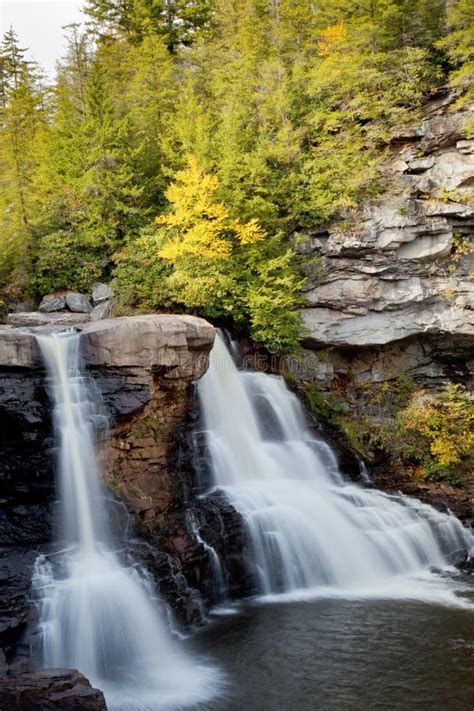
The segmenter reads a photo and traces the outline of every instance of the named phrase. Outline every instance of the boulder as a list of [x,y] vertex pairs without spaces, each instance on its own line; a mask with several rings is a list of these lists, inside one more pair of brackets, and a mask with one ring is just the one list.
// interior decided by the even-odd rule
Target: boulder
[[94,307],[90,315],[91,321],[99,321],[104,319],[108,319],[111,315],[113,306],[113,302],[109,300],[105,300],[107,301],[102,301],[96,305]]
[[66,669],[47,669],[39,671],[15,674],[0,678],[0,698],[1,708],[10,711],[73,711],[107,711],[104,694],[99,690],[92,687],[89,681],[78,671]]
[[63,292],[63,294],[53,294],[47,295],[43,297],[39,306],[39,311],[48,313],[53,312],[59,311],[66,308],[66,296]]
[[94,304],[97,304],[109,300],[113,298],[113,292],[110,286],[104,283],[99,282],[94,284],[92,292],[92,300]]
[[66,304],[69,309],[73,312],[84,313],[89,313],[92,311],[92,307],[89,301],[86,296],[80,293],[76,292],[67,292],[66,297]]
[[119,368],[131,367],[164,372],[167,378],[189,378],[196,379],[202,376],[207,368],[209,350],[213,342],[215,332],[213,327],[203,319],[197,317],[181,315],[161,314],[114,318],[87,324],[82,329],[82,348],[85,361],[91,366],[103,366]]

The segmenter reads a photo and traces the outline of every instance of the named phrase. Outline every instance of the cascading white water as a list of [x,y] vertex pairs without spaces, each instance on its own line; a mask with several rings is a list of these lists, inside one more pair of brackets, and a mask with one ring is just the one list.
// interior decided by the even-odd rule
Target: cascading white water
[[204,540],[201,535],[198,523],[192,511],[187,513],[188,526],[193,533],[198,543],[204,548],[208,555],[212,572],[213,579],[216,589],[217,596],[223,595],[226,591],[226,585],[224,571],[219,557],[215,549]]
[[[214,481],[217,487],[222,488],[246,521],[260,592],[266,594],[316,589],[353,594],[381,594],[389,589],[398,595],[426,598],[430,595],[451,601],[455,597],[450,593],[421,591],[420,580],[433,567],[446,568],[447,555],[460,549],[471,549],[473,537],[456,519],[416,500],[361,487],[345,480],[339,472],[334,454],[328,445],[313,438],[306,425],[301,405],[295,395],[288,390],[282,378],[261,373],[237,370],[223,340],[218,336],[211,355],[209,370],[198,385]],[[413,585],[399,584],[409,576]]]
[[79,336],[71,334],[37,337],[49,374],[54,405],[54,424],[59,449],[58,466],[58,484],[61,513],[59,541],[63,548],[54,567],[43,555],[36,561],[33,585],[39,600],[42,665],[46,667],[65,667],[77,669],[86,675],[92,683],[103,691],[109,708],[139,711],[176,708],[202,701],[214,693],[216,677],[212,669],[198,665],[179,651],[169,637],[158,610],[158,601],[151,599],[144,579],[135,567],[126,567],[112,550],[95,450],[93,397],[86,378],[81,373],[79,359]]

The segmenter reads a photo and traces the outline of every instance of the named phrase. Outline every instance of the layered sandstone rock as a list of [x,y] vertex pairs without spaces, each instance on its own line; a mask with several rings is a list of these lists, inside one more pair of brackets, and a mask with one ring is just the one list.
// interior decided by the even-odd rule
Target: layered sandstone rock
[[411,338],[418,338],[423,342],[430,338],[448,349],[454,344],[467,347],[474,343],[474,283],[470,277],[473,267],[474,204],[472,198],[474,179],[474,141],[465,140],[463,128],[470,114],[469,110],[451,111],[448,97],[427,106],[424,120],[417,126],[396,132],[392,139],[391,156],[384,169],[388,190],[379,200],[362,208],[326,229],[311,231],[301,249],[303,256],[320,257],[320,271],[312,275],[310,267],[303,318],[307,329],[306,344],[312,348],[334,346],[338,348],[372,348]]
[[380,173],[386,189],[379,199],[366,202],[330,225],[307,230],[297,241],[301,264],[307,273],[306,306],[302,312],[305,329],[303,354],[279,367],[290,372],[313,393],[313,404],[329,403],[333,420],[340,423],[353,445],[372,464],[371,471],[381,486],[424,498],[437,506],[443,501],[467,522],[473,518],[473,482],[467,481],[464,492],[446,484],[429,484],[392,461],[386,450],[376,448],[379,427],[392,420],[407,392],[422,388],[440,391],[449,380],[469,386],[474,372],[474,206],[474,141],[466,138],[464,130],[473,108],[455,109],[453,96],[445,95],[426,104],[421,121],[394,131],[388,157]]

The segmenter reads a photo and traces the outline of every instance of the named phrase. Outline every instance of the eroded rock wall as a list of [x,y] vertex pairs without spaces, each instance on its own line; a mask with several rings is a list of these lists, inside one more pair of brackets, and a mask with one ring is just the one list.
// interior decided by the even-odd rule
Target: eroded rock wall
[[[306,332],[304,339],[306,350],[298,360],[279,367],[312,384],[335,410],[335,420],[344,421],[349,435],[358,428],[362,420],[382,424],[395,416],[397,398],[407,386],[437,390],[450,381],[469,386],[474,372],[474,140],[467,140],[464,130],[473,108],[455,109],[453,97],[448,94],[426,103],[423,118],[417,123],[394,132],[381,176],[385,189],[379,199],[367,202],[327,227],[309,230],[298,243],[301,261],[308,275],[306,290],[307,305],[302,311]],[[473,517],[472,495],[457,492],[447,485],[431,486],[408,477],[406,471],[390,468],[386,460],[378,462],[376,453],[365,450],[379,470],[382,485],[436,501],[449,500],[466,521]],[[313,401],[319,397],[313,390]]]
[[[197,450],[192,447],[194,382],[207,370],[208,355],[214,341],[214,328],[202,319],[187,316],[157,315],[111,319],[81,326],[81,346],[85,367],[95,383],[100,408],[109,421],[109,431],[100,441],[103,474],[110,491],[110,514],[117,523],[117,534],[127,545],[130,553],[142,560],[159,586],[160,592],[181,624],[190,625],[201,622],[209,605],[220,594],[214,583],[211,558],[205,544],[215,545],[236,580],[245,580],[238,567],[244,541],[240,516],[221,496],[198,497],[194,460]],[[34,608],[29,591],[34,561],[39,553],[48,553],[53,534],[55,491],[55,453],[46,376],[33,330],[5,326],[0,328],[0,535],[0,664],[21,671],[28,667],[29,641],[22,641],[28,625],[34,630]]]
[[311,347],[359,348],[380,346],[409,338],[434,336],[439,346],[472,345],[474,338],[474,284],[470,276],[473,269],[472,243],[474,224],[473,186],[474,182],[474,141],[465,139],[463,129],[470,114],[469,110],[451,111],[449,97],[427,105],[424,120],[418,125],[398,131],[392,138],[391,153],[383,171],[387,189],[380,199],[346,215],[344,219],[324,229],[310,231],[301,249],[304,255],[321,258],[315,273],[308,267],[307,306],[302,313],[307,330],[306,343]]

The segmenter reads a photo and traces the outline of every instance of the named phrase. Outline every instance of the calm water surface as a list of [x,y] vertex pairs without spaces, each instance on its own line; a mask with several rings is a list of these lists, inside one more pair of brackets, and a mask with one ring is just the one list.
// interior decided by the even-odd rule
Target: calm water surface
[[474,615],[472,611],[409,601],[392,600],[374,601],[320,600],[309,602],[275,603],[248,603],[239,607],[237,613],[216,617],[213,623],[188,641],[189,646],[202,654],[210,654],[228,674],[227,692],[211,703],[198,707],[207,711],[361,711],[369,710],[398,711],[424,710],[445,711],[474,711]]

